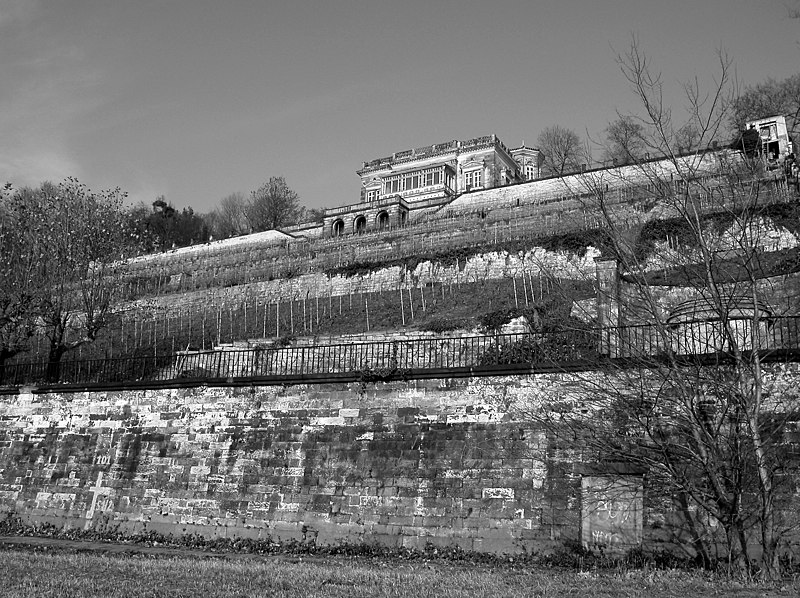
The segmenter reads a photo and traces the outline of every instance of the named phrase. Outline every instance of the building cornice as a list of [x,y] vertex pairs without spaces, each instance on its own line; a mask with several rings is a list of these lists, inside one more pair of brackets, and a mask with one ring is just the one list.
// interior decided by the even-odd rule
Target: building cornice
[[453,154],[457,155],[464,152],[473,151],[493,147],[499,148],[511,158],[510,150],[505,146],[495,134],[491,134],[462,141],[455,140],[394,153],[392,156],[386,157],[364,162],[362,168],[356,172],[360,177],[369,173],[392,168],[399,165],[441,156],[448,154]]

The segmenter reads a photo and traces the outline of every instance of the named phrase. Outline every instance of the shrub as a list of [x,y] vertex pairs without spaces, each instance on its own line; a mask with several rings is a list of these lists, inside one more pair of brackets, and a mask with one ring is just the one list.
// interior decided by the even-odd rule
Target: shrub
[[465,328],[470,327],[470,320],[465,318],[458,318],[454,319],[444,318],[435,318],[427,321],[420,325],[419,330],[421,331],[437,333],[442,333]]

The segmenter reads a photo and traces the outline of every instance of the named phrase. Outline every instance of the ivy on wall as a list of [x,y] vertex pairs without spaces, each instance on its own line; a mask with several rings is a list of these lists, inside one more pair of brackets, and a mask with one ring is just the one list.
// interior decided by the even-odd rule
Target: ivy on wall
[[581,231],[549,236],[536,239],[523,239],[511,241],[486,242],[469,246],[455,247],[437,251],[421,252],[414,256],[376,261],[363,261],[353,262],[325,269],[324,273],[330,276],[338,276],[350,277],[370,274],[382,269],[397,266],[412,270],[425,261],[435,262],[443,266],[451,266],[457,263],[465,263],[468,259],[481,254],[496,252],[519,253],[539,247],[552,252],[568,252],[583,258],[589,246],[597,248],[604,255],[613,255],[615,250],[612,238],[606,229],[595,228]]
[[[697,247],[697,238],[691,226],[685,219],[677,218],[658,220],[651,220],[644,225],[636,241],[635,248],[636,259],[643,260],[652,255],[658,243],[670,240],[680,246],[692,248]],[[800,204],[781,203],[763,207],[754,215],[771,220],[778,227],[784,228],[796,235],[800,235]],[[701,229],[705,231],[715,231],[720,233],[734,224],[735,220],[743,214],[743,210],[711,213],[702,218]]]

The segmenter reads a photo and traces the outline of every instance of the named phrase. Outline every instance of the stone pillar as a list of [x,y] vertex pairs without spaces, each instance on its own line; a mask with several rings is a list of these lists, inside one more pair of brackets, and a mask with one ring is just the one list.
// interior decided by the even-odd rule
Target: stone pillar
[[619,313],[620,283],[618,263],[614,260],[596,262],[597,312],[598,325],[601,329],[600,354],[612,357],[617,357],[618,353],[620,317]]

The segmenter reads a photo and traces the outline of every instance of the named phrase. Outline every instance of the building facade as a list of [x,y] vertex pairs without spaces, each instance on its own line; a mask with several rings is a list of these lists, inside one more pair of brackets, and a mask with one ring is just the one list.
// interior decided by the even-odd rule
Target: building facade
[[404,225],[413,210],[438,206],[463,193],[517,183],[539,178],[541,158],[539,150],[524,145],[515,149],[508,149],[497,136],[493,134],[462,141],[455,140],[394,153],[390,156],[365,162],[357,173],[361,179],[360,203],[326,210],[324,217],[324,236],[337,236],[384,229]]
[[[397,152],[392,155],[363,162],[357,173],[361,180],[359,203],[325,209],[321,237],[332,237],[376,231],[402,226],[414,218],[412,214],[415,210],[439,208],[463,194],[541,179],[542,154],[539,149],[522,145],[511,150],[496,135],[492,134],[462,141],[454,140]],[[789,158],[793,159],[792,144],[787,132],[786,120],[782,115],[746,122],[746,129],[758,132],[758,151],[772,168],[776,168]],[[633,165],[634,172],[626,174],[624,180],[630,181],[637,178],[639,166]]]
[[770,163],[778,164],[783,162],[789,155],[793,153],[793,145],[788,133],[785,116],[780,115],[749,121],[746,124],[746,128],[757,131],[759,135],[759,150],[762,156]]

